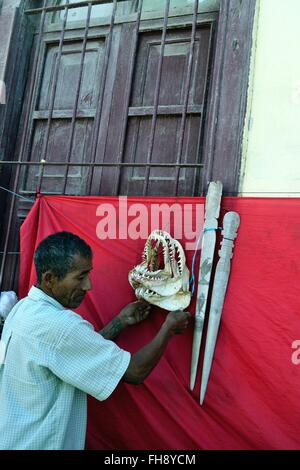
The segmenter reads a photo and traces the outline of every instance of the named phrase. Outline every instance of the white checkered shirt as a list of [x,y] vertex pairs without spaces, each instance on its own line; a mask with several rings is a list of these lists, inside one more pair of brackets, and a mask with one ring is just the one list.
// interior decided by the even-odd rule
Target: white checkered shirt
[[27,297],[19,302],[11,311],[5,323],[1,339],[0,358],[0,449],[38,449],[42,450],[67,449],[83,449],[85,443],[87,406],[86,393],[99,400],[104,400],[113,392],[129,365],[130,353],[119,348],[114,342],[106,340],[99,334],[95,332],[92,325],[74,312],[66,309],[54,299],[38,288],[32,287]]

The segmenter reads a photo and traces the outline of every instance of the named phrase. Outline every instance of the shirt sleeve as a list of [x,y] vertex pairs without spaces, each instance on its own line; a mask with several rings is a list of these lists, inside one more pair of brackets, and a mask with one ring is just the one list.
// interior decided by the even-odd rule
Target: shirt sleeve
[[104,400],[110,396],[127,370],[131,357],[130,353],[118,347],[114,342],[104,339],[100,334],[95,332],[91,324],[84,320],[79,319],[73,325],[61,339],[56,347],[52,352],[49,367],[52,372],[62,380],[85,392],[99,400]]

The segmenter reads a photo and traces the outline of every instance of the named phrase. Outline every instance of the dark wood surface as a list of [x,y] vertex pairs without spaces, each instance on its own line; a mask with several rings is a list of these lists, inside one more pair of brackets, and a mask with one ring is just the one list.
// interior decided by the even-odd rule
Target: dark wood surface
[[247,101],[247,94],[249,79],[250,58],[252,43],[252,32],[256,0],[221,0],[220,18],[216,38],[215,57],[212,72],[212,82],[209,106],[208,106],[206,143],[204,151],[205,159],[204,177],[202,181],[202,191],[206,191],[209,181],[218,180],[223,181],[224,194],[237,194],[239,181],[242,151],[242,141]]

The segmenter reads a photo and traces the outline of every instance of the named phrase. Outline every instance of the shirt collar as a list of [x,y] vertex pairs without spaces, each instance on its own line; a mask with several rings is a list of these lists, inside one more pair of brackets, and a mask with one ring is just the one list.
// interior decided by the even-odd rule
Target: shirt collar
[[47,302],[51,304],[57,308],[61,310],[65,308],[56,300],[52,297],[47,294],[39,288],[35,286],[32,286],[28,294],[29,298],[35,301],[43,301]]

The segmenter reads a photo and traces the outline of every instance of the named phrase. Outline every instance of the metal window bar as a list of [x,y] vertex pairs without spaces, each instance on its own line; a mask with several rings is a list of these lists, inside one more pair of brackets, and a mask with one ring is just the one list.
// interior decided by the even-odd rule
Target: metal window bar
[[33,166],[73,166],[75,167],[80,166],[95,167],[93,166],[104,167],[143,167],[147,166],[152,167],[171,167],[178,166],[184,168],[184,167],[191,168],[199,168],[203,167],[203,163],[172,163],[152,162],[148,163],[118,162],[120,163],[112,162],[63,162],[40,162],[26,161],[22,162],[18,161],[0,161],[0,165]]
[[[184,93],[184,103],[181,121],[180,127],[178,147],[176,162],[177,165],[181,162],[183,145],[185,128],[187,122],[186,118],[189,98],[190,90],[190,85],[192,72],[192,68],[194,57],[194,49],[196,33],[197,20],[198,8],[199,0],[194,0],[194,7],[192,27],[191,41],[188,61],[188,65]],[[176,166],[175,183],[175,195],[177,195],[178,191],[180,172],[180,167]]]
[[[160,87],[162,72],[162,68],[163,60],[166,38],[168,19],[170,4],[170,0],[166,0],[163,28],[162,32],[160,53],[158,65],[157,75],[154,96],[154,110],[152,118],[151,126],[150,137],[149,149],[147,155],[147,163],[148,165],[151,161],[153,150],[155,131],[156,127],[157,115],[159,101]],[[147,166],[145,176],[143,188],[143,193],[144,197],[147,194],[150,174],[150,168],[151,167]]]

